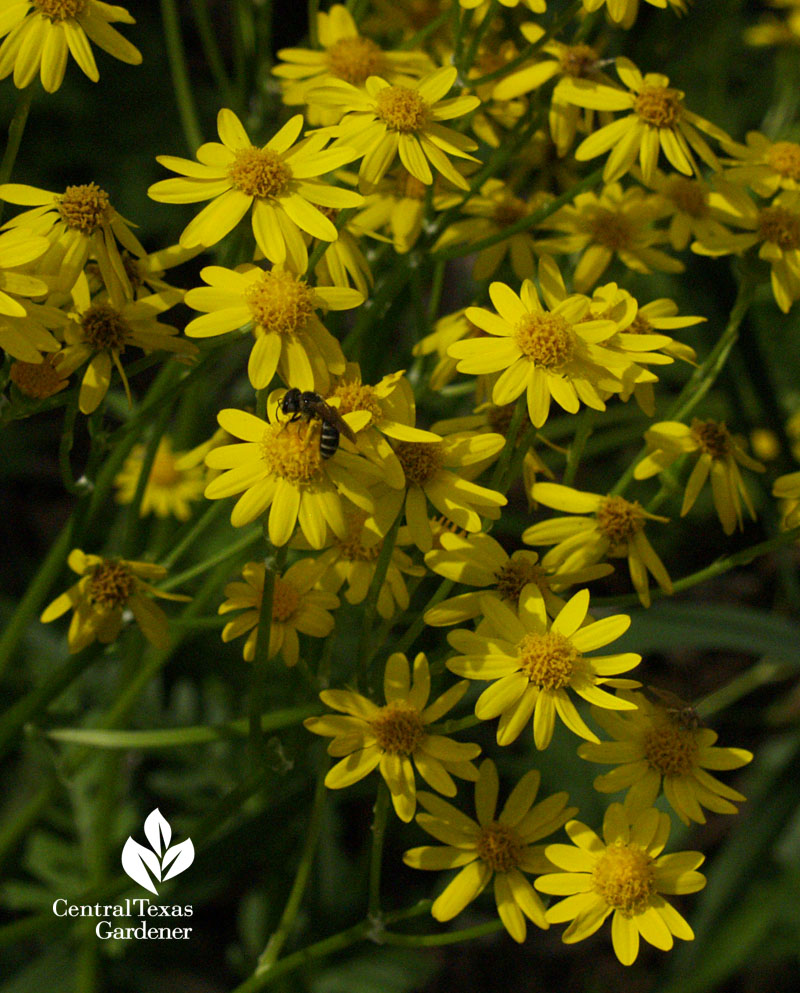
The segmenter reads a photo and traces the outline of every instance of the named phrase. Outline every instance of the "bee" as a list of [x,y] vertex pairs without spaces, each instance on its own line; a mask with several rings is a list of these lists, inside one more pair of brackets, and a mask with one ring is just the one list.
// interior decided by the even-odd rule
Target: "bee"
[[646,689],[648,693],[665,711],[670,721],[685,730],[694,731],[703,726],[703,722],[695,708],[671,691],[648,685]]
[[298,388],[290,388],[279,403],[278,409],[284,415],[289,416],[289,423],[294,422],[302,417],[307,422],[317,420],[321,422],[320,443],[320,454],[324,460],[334,456],[339,446],[340,434],[355,444],[355,434],[335,409],[325,402],[319,394],[311,391],[302,391]]

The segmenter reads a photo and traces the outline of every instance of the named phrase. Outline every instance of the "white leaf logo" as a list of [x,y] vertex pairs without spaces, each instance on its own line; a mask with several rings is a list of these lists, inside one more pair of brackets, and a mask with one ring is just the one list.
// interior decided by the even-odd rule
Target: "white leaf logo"
[[153,894],[158,895],[154,881],[159,882],[172,878],[182,872],[191,865],[194,859],[194,847],[190,838],[169,848],[172,833],[170,825],[156,807],[144,821],[144,831],[151,848],[144,847],[129,836],[124,846],[121,857],[122,866],[128,876]]

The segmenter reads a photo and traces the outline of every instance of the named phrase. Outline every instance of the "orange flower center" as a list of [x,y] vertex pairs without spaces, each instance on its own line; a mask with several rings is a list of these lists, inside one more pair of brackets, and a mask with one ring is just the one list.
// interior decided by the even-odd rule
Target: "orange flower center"
[[380,749],[391,754],[410,755],[415,752],[428,735],[419,711],[402,701],[393,701],[380,709],[378,716],[369,722]]
[[434,476],[441,466],[442,460],[441,443],[397,442],[394,450],[409,483],[423,486]]
[[567,638],[555,631],[550,631],[544,634],[527,633],[518,646],[518,659],[521,671],[527,675],[530,682],[546,690],[557,690],[569,685],[582,655]]
[[109,222],[112,210],[109,195],[93,182],[85,185],[68,186],[62,196],[56,198],[56,203],[59,214],[67,226],[87,236],[91,235],[102,225]]
[[369,76],[384,76],[389,67],[387,60],[382,50],[375,42],[368,38],[358,36],[343,38],[333,44],[327,51],[328,67],[331,74],[357,86],[361,86]]
[[776,244],[784,251],[793,251],[800,248],[800,215],[779,206],[762,208],[759,213],[758,224],[758,234],[762,240]]
[[642,89],[636,97],[634,103],[634,110],[645,123],[663,129],[673,129],[678,122],[682,113],[682,99],[678,91],[667,87],[657,86],[647,86]]
[[169,450],[162,448],[156,453],[149,476],[149,482],[157,486],[168,488],[175,487],[182,479],[182,475],[175,465],[175,458]]
[[304,280],[287,270],[273,269],[262,273],[259,278],[245,290],[244,299],[253,317],[255,333],[291,334],[303,331],[314,310],[313,293]]
[[518,834],[510,827],[498,821],[494,821],[482,827],[476,843],[476,848],[479,856],[494,872],[508,872],[517,867],[521,862],[524,856],[525,844]]
[[272,619],[281,622],[288,620],[295,612],[300,603],[300,594],[293,585],[280,577],[276,575],[274,585],[272,607]]
[[429,120],[429,107],[416,89],[400,85],[384,87],[376,96],[376,114],[389,130],[405,133],[417,132],[425,128]]
[[587,232],[594,241],[616,251],[624,250],[630,247],[634,240],[634,228],[630,220],[624,213],[610,210],[605,208],[597,208],[587,217],[585,225]]
[[664,195],[675,204],[680,211],[694,218],[705,218],[708,214],[708,209],[707,195],[702,185],[695,180],[685,177],[676,175],[668,179],[664,185],[663,190]]
[[565,75],[581,78],[586,76],[596,69],[598,57],[594,49],[587,45],[580,44],[572,46],[567,46],[562,53],[560,58],[562,70]]
[[48,398],[67,386],[67,380],[60,375],[53,363],[53,357],[49,355],[40,363],[30,363],[22,361],[15,361],[10,368],[10,378],[19,390],[27,396],[37,399],[43,399]]
[[644,741],[645,757],[651,768],[663,775],[680,776],[690,773],[695,767],[698,748],[694,733],[674,720],[669,719],[654,726],[646,735]]
[[592,873],[592,883],[595,892],[603,898],[607,905],[619,911],[626,917],[632,917],[642,913],[647,909],[656,892],[655,877],[652,858],[641,847],[631,844],[617,843],[608,847],[597,863]]
[[321,480],[323,473],[317,426],[314,422],[299,421],[294,423],[274,424],[267,424],[261,442],[261,457],[269,472],[295,484],[312,484]]
[[93,602],[107,608],[111,608],[124,605],[136,589],[136,580],[132,573],[119,562],[106,560],[94,568],[88,588],[89,597]]
[[530,583],[535,583],[540,587],[547,584],[546,575],[541,567],[533,564],[529,560],[521,559],[510,559],[495,573],[496,589],[502,599],[516,606],[523,588]]
[[645,519],[641,506],[638,502],[630,502],[619,496],[612,496],[604,499],[596,514],[597,526],[600,531],[610,542],[614,546],[623,545],[644,528]]
[[292,179],[292,171],[280,154],[269,148],[263,149],[249,147],[237,151],[233,162],[228,171],[229,178],[236,188],[246,195],[258,198],[274,198],[284,196],[289,192],[289,185]]
[[724,422],[716,422],[711,420],[705,421],[694,419],[691,426],[692,435],[699,445],[702,452],[709,455],[716,460],[725,459],[730,453],[730,436]]
[[800,144],[786,141],[778,141],[773,144],[768,153],[767,158],[768,163],[771,167],[785,178],[800,182]]
[[132,333],[132,329],[128,323],[116,309],[109,304],[100,304],[91,307],[84,313],[81,319],[81,326],[85,340],[95,351],[107,350],[120,352],[124,351],[125,344]]
[[51,21],[58,22],[75,17],[83,12],[88,4],[88,0],[32,0],[33,5],[37,11],[50,19]]
[[508,195],[496,204],[492,215],[495,222],[503,229],[524,217],[528,215],[528,206],[523,200],[515,196]]
[[571,359],[575,346],[574,334],[570,326],[564,318],[557,314],[545,313],[543,314],[529,314],[522,318],[515,328],[513,337],[523,353],[530,359],[548,368],[560,367]]
[[624,331],[629,334],[650,334],[654,332],[653,326],[640,309],[631,323]]
[[371,415],[374,422],[379,422],[383,417],[383,412],[373,386],[354,381],[338,383],[334,390],[333,396],[340,398],[339,411],[340,415],[357,411],[368,411]]

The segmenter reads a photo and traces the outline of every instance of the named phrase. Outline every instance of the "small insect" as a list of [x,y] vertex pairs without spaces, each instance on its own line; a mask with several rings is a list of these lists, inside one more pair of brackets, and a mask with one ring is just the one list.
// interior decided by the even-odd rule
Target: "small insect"
[[289,424],[302,418],[308,422],[315,420],[321,421],[320,443],[320,454],[324,460],[334,456],[339,446],[340,434],[355,444],[356,439],[352,430],[342,418],[337,410],[324,401],[320,395],[311,391],[301,391],[297,388],[290,388],[279,403],[278,411],[289,417]]
[[648,693],[665,711],[671,722],[685,730],[693,731],[704,725],[695,708],[671,691],[648,685],[646,689]]

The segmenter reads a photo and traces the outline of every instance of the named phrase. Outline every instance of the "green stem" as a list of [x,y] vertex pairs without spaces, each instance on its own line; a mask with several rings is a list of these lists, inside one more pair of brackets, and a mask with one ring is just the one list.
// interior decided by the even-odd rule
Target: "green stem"
[[526,400],[524,396],[517,400],[508,429],[504,447],[501,452],[490,483],[490,488],[498,489],[505,479],[516,445],[520,429],[527,410]]
[[366,605],[363,613],[357,658],[358,662],[357,685],[364,685],[366,678],[367,672],[372,656],[370,649],[371,636],[377,610],[377,603],[380,591],[384,583],[393,553],[402,515],[398,514],[391,528],[383,540],[370,585],[365,600]]
[[169,578],[158,586],[165,591],[184,586],[190,581],[213,568],[220,566],[233,560],[259,542],[262,537],[261,528],[256,528],[249,531],[235,543],[227,546],[208,558]]
[[235,97],[232,86],[227,74],[217,41],[216,33],[211,21],[208,8],[207,0],[191,0],[192,10],[205,58],[218,91],[223,100],[226,104],[231,105],[235,103]]
[[398,46],[398,50],[402,50],[406,51],[420,48],[426,39],[440,27],[444,25],[452,16],[451,8],[447,8],[440,14],[410,37],[405,40]]
[[310,48],[319,48],[318,22],[319,0],[307,0],[307,9],[309,36]]
[[582,414],[574,437],[568,448],[567,461],[562,482],[564,486],[572,486],[586,445],[593,432],[594,427],[595,413],[592,409],[587,407]]
[[184,134],[189,151],[192,155],[202,143],[203,139],[189,77],[176,0],[161,0],[161,8],[163,28],[175,97]]
[[154,424],[152,433],[143,451],[139,473],[133,498],[127,508],[125,532],[122,545],[122,550],[123,557],[130,559],[137,553],[139,534],[141,526],[141,506],[149,480],[152,467],[163,435],[172,412],[172,405],[166,402]]
[[478,27],[473,33],[469,46],[463,59],[457,62],[461,73],[465,76],[473,64],[480,45],[496,14],[499,4],[499,0],[490,0],[489,6],[483,19]]
[[197,520],[191,523],[185,534],[177,540],[169,552],[162,560],[162,564],[169,569],[182,558],[186,551],[194,547],[201,534],[224,514],[227,505],[221,500],[210,501],[208,506]]
[[367,915],[372,922],[381,920],[380,891],[384,841],[390,803],[390,793],[386,784],[382,778],[379,783],[375,804],[373,809],[372,840],[370,858]]
[[4,865],[8,855],[14,852],[17,846],[27,835],[30,828],[38,819],[43,810],[47,807],[55,795],[59,784],[51,773],[46,780],[28,800],[19,808],[14,808],[9,815],[7,821],[0,834],[0,868]]
[[[8,140],[0,166],[0,183],[6,183],[10,181],[25,128],[34,92],[35,86],[32,84],[24,89],[19,91],[15,111],[8,128]],[[4,204],[0,201],[0,220],[2,217]]]
[[286,558],[287,550],[285,545],[276,550],[270,546],[272,554],[265,558],[265,574],[260,609],[255,650],[250,683],[249,716],[250,727],[249,744],[254,757],[263,758],[266,745],[266,739],[261,727],[261,718],[266,703],[269,669],[269,654],[275,585],[276,579],[283,570]]
[[414,621],[408,628],[402,638],[392,647],[395,651],[406,653],[408,649],[414,642],[425,627],[424,614],[431,608],[447,597],[455,585],[453,580],[445,579],[439,585],[435,592],[420,610]]
[[483,937],[502,931],[504,927],[503,922],[498,919],[456,931],[450,931],[445,933],[428,935],[400,934],[394,932],[384,931],[382,935],[382,941],[389,945],[405,947],[437,947],[469,941],[476,938]]
[[305,840],[294,882],[276,930],[271,935],[264,951],[258,961],[258,970],[271,968],[275,963],[294,926],[312,869],[321,828],[326,797],[325,778],[330,762],[326,759],[321,764],[318,774],[311,812],[305,827]]

